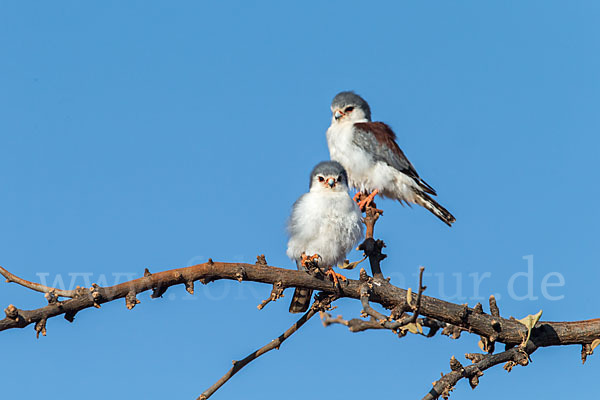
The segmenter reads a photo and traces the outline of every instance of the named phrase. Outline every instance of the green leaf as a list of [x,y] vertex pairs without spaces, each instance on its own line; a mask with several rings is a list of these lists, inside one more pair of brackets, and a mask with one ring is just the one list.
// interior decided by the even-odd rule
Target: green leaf
[[536,324],[539,320],[541,316],[543,311],[541,309],[537,314],[533,315],[529,315],[526,317],[517,321],[527,327],[528,331],[527,337],[523,344],[524,345],[526,344],[530,337],[531,331]]
[[339,263],[338,266],[338,267],[342,269],[346,269],[349,270],[353,269],[365,260],[367,258],[365,255],[365,257],[358,261],[357,261],[350,263],[349,264],[349,260],[344,260],[344,263],[340,265]]

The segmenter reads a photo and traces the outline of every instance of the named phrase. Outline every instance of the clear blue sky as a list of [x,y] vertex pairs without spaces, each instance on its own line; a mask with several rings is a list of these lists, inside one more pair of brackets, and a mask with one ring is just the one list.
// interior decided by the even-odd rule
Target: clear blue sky
[[[306,190],[307,174],[315,163],[328,157],[324,133],[330,120],[329,101],[340,90],[354,89],[370,102],[375,120],[386,121],[397,131],[399,143],[422,176],[440,193],[439,200],[458,217],[452,230],[421,208],[405,208],[388,200],[377,203],[386,211],[376,232],[388,244],[384,271],[397,285],[414,287],[419,264],[427,267],[427,294],[470,305],[497,292],[503,316],[522,317],[543,308],[545,321],[598,318],[599,198],[600,6],[595,1],[321,2],[65,1],[0,2],[0,265],[26,278],[69,286],[95,282],[112,284],[124,274],[140,276],[145,266],[156,271],[214,260],[253,262],[263,252],[271,265],[292,267],[285,255],[285,221],[294,200]],[[6,398],[104,398],[193,399],[217,379],[238,359],[275,337],[297,318],[287,313],[290,295],[259,312],[255,307],[271,290],[265,285],[219,282],[199,287],[192,298],[181,286],[170,289],[160,301],[141,294],[141,304],[129,312],[121,301],[79,313],[73,325],[58,317],[48,322],[48,337],[36,340],[32,327],[0,333],[2,392]],[[427,339],[412,335],[400,340],[388,332],[349,333],[342,325],[324,328],[316,318],[280,349],[251,364],[217,393],[215,399],[276,399],[393,397],[420,398],[448,366],[450,356],[477,351],[477,337]],[[461,381],[453,396],[462,399],[499,399],[514,395],[553,398],[585,398],[590,383],[597,379],[600,361],[596,354],[582,368],[579,347],[540,349],[529,366],[508,374],[500,367],[487,371],[476,391]],[[32,309],[44,305],[44,297],[11,284],[0,284],[0,304]],[[335,313],[351,319],[361,312],[357,301],[341,301]],[[524,277],[532,254],[531,275]]]

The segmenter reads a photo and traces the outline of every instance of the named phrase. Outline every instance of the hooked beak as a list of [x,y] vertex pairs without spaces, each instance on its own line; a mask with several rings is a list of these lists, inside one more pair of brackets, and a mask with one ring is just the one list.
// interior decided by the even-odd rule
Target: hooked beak
[[328,184],[330,188],[334,188],[333,187],[335,184],[335,180],[332,178],[331,178],[327,180],[327,184]]
[[338,120],[345,115],[341,110],[337,109],[336,111],[335,109],[334,116],[337,121]]

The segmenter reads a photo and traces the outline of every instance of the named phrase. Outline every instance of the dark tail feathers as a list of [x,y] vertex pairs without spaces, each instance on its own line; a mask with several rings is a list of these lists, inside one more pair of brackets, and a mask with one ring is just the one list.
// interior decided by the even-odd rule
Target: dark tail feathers
[[433,199],[432,197],[425,193],[418,191],[417,194],[417,203],[425,208],[431,212],[437,217],[449,226],[456,221],[455,217],[447,210]]
[[306,312],[309,307],[312,295],[312,290],[303,288],[296,288],[293,295],[289,310],[290,313],[299,313]]

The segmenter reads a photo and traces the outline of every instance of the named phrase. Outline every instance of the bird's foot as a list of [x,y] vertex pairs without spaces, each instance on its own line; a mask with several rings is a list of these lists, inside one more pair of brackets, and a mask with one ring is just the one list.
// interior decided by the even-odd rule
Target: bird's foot
[[335,272],[330,266],[325,272],[325,275],[329,276],[332,281],[334,282],[335,286],[339,288],[340,286],[339,280],[341,280],[345,282],[348,281],[346,277],[340,274]]
[[370,193],[367,197],[363,199],[358,202],[358,205],[361,210],[361,211],[365,211],[367,207],[371,206],[373,203],[373,207],[375,205],[373,201],[375,197],[379,192],[377,188],[374,191]]
[[320,258],[322,257],[317,254],[313,254],[312,256],[307,256],[304,252],[301,257],[301,265],[308,269],[308,264],[317,264]]
[[359,191],[359,192],[356,193],[353,197],[353,201],[358,204],[359,203],[363,193]]

